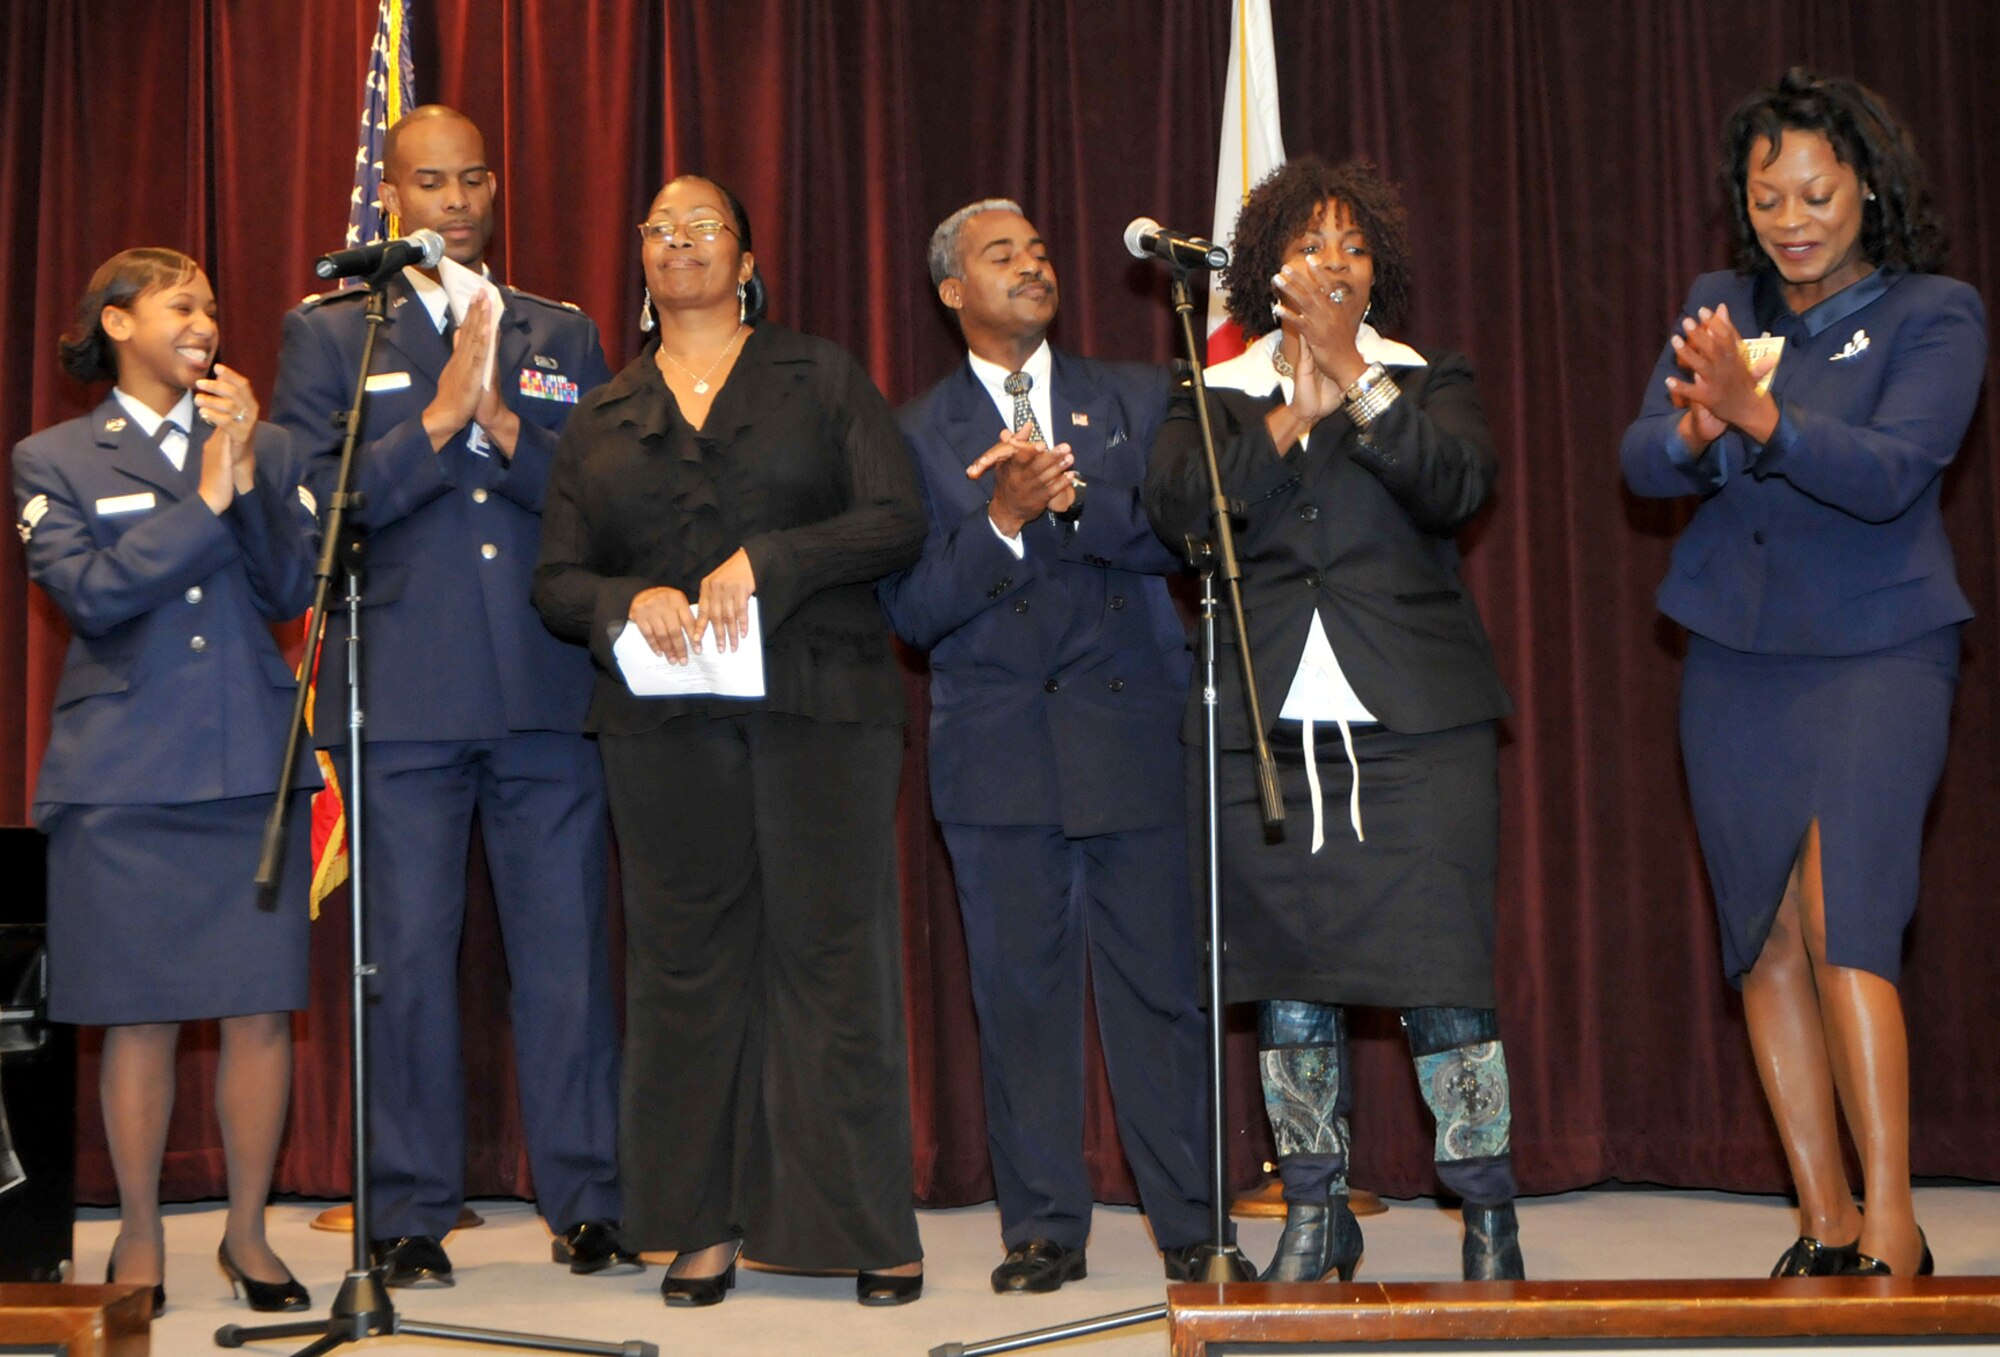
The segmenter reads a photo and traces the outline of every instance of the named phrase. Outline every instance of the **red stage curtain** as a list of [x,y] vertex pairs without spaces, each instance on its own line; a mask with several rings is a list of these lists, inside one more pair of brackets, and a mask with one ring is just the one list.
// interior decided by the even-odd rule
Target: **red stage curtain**
[[[1645,0],[1456,0],[1422,7],[1354,0],[1276,9],[1286,143],[1295,151],[1370,155],[1406,187],[1419,273],[1413,341],[1471,352],[1504,461],[1498,501],[1470,532],[1468,569],[1520,707],[1503,744],[1502,1019],[1510,1045],[1521,1180],[1535,1192],[1615,1179],[1772,1191],[1785,1172],[1749,1063],[1739,1003],[1723,984],[1673,731],[1680,641],[1650,602],[1683,511],[1623,494],[1614,449],[1687,280],[1726,259],[1712,178],[1715,129],[1732,100],[1795,60],[1858,76],[1884,92],[1914,124],[1957,242],[1951,269],[2000,302],[2000,179],[1984,149],[2000,142],[2000,11],[1946,0],[1756,0],[1721,10]],[[726,181],[747,204],[778,318],[848,345],[896,402],[914,395],[958,360],[957,340],[930,296],[922,255],[930,225],[975,196],[1017,195],[1051,240],[1066,295],[1058,339],[1088,353],[1167,360],[1173,349],[1162,278],[1122,254],[1120,228],[1140,212],[1199,227],[1209,219],[1228,7],[1194,0],[926,4],[921,0],[669,0],[432,0],[417,9],[419,91],[476,117],[503,179],[495,265],[519,285],[577,302],[602,325],[615,364],[637,348],[637,219],[668,173],[694,168]],[[17,353],[0,448],[91,403],[55,366],[54,343],[93,265],[128,244],[173,243],[206,260],[222,297],[226,355],[269,393],[281,312],[310,286],[309,260],[342,233],[373,5],[357,0],[183,0],[144,7],[103,0],[0,6],[0,291]],[[1983,928],[1995,863],[2000,499],[1993,418],[1982,412],[1949,483],[1946,508],[1978,619],[1969,627],[1950,763],[1934,813],[1905,986],[1913,1044],[1915,1170],[2000,1181],[1988,1037],[2000,1023],[2000,967]],[[919,1194],[931,1204],[990,1195],[974,1038],[948,861],[926,810],[923,660],[909,656],[910,726],[901,829]],[[529,1192],[514,1104],[504,968],[476,850],[464,968],[473,1192]],[[346,1191],[345,922],[338,898],[315,939],[315,1008],[301,1020],[297,1087],[280,1189],[329,1196]],[[0,817],[24,819],[65,636],[6,533],[0,552]],[[1431,1189],[1429,1134],[1392,1018],[1357,1023],[1356,1179],[1397,1195]],[[171,1196],[217,1195],[223,1179],[211,1102],[213,1053],[198,1037],[185,1057],[166,1186]],[[1252,1173],[1266,1145],[1243,1032],[1235,1034],[1231,1164]],[[1100,1193],[1131,1200],[1100,1082],[1087,1141]],[[80,1169],[91,1197],[111,1192],[89,1076]]]

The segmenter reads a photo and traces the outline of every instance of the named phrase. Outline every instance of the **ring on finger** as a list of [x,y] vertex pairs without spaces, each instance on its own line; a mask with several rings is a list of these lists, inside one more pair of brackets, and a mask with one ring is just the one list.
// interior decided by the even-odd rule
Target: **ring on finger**
[[1348,295],[1346,289],[1341,287],[1337,287],[1330,290],[1328,294],[1329,300],[1336,305],[1344,304]]
[[233,422],[241,423],[245,421],[247,417],[247,412],[240,409],[233,414],[232,418]]

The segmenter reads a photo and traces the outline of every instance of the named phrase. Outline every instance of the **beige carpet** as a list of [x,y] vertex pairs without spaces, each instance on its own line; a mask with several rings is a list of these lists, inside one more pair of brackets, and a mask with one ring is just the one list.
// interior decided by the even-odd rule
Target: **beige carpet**
[[[887,1354],[919,1357],[944,1341],[968,1342],[1164,1302],[1163,1280],[1141,1218],[1129,1209],[1100,1208],[1089,1250],[1090,1278],[1049,1296],[994,1296],[986,1277],[999,1255],[997,1215],[991,1206],[919,1213],[929,1272],[925,1298],[902,1309],[864,1309],[853,1301],[853,1281],[744,1270],[729,1301],[707,1310],[667,1310],[658,1299],[659,1271],[610,1279],[575,1278],[548,1261],[547,1232],[526,1204],[482,1200],[486,1226],[453,1234],[447,1244],[460,1277],[455,1289],[393,1292],[400,1311],[427,1322],[541,1331],[606,1342],[640,1339],[658,1343],[663,1354],[823,1357]],[[1690,1192],[1589,1191],[1528,1200],[1521,1209],[1524,1248],[1532,1276],[1544,1278],[1760,1277],[1795,1232],[1791,1210],[1777,1199]],[[210,1204],[173,1208],[167,1219],[169,1311],[155,1324],[153,1352],[168,1357],[217,1352],[210,1338],[219,1324],[262,1322],[233,1299],[213,1262],[223,1211]],[[1458,1217],[1421,1200],[1390,1203],[1387,1214],[1363,1221],[1368,1243],[1360,1277],[1372,1280],[1456,1280]],[[2000,1187],[1920,1188],[1917,1207],[1943,1272],[2000,1275]],[[324,1314],[348,1261],[348,1238],[308,1228],[321,1203],[285,1203],[271,1208],[272,1241],[314,1293],[314,1314]],[[1077,1357],[1161,1357],[1167,1350],[1163,1323],[1038,1349]],[[78,1277],[99,1279],[117,1226],[113,1212],[80,1212],[77,1234]],[[501,1352],[506,1349],[394,1337],[344,1350],[389,1355]],[[1245,1221],[1241,1241],[1255,1262],[1265,1261],[1279,1230],[1277,1221]],[[276,1357],[303,1345],[290,1341],[243,1349]],[[1840,1348],[1845,1355],[1888,1350],[1873,1345]],[[1950,1351],[1999,1350],[1955,1344]]]

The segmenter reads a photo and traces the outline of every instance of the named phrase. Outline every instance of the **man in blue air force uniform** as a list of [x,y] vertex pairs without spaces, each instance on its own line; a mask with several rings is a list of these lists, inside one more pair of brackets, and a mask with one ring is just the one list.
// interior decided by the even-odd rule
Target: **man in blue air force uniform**
[[1008,1255],[991,1277],[995,1291],[1051,1291],[1084,1276],[1092,1197],[1083,1151],[1085,975],[1090,975],[1119,1134],[1170,1277],[1185,1278],[1208,1231],[1204,1128],[1204,1029],[1196,1000],[1198,956],[1186,873],[1184,779],[1178,725],[1189,670],[1184,633],[1162,578],[1180,564],[1154,536],[1139,500],[1148,451],[1169,399],[1167,372],[1138,364],[1102,364],[1051,349],[1044,336],[1057,311],[1057,281],[1042,240],[1014,202],[988,199],[955,212],[932,235],[929,266],[941,300],[957,317],[969,359],[898,415],[925,491],[930,530],[920,563],[883,584],[882,595],[899,635],[931,653],[933,711],[930,732],[931,795],[954,864],[980,1032],[989,1141]]
[[[580,733],[593,679],[587,654],[548,635],[529,602],[544,488],[559,433],[580,396],[610,377],[594,324],[578,310],[503,285],[492,387],[484,387],[486,302],[475,301],[459,334],[435,275],[411,268],[389,283],[390,309],[373,358],[353,486],[364,498],[349,520],[366,532],[363,628],[368,936],[377,975],[370,1017],[375,1251],[391,1285],[449,1285],[452,1272],[441,1242],[462,1209],[465,1151],[457,976],[470,822],[477,810],[506,947],[523,1123],[538,1205],[555,1236],[554,1257],[578,1272],[634,1271],[640,1263],[617,1239],[616,1046],[605,914],[605,808],[598,752]],[[438,230],[451,259],[478,271],[492,230],[496,183],[477,127],[456,111],[427,105],[391,127],[384,148],[383,204],[408,229]],[[274,416],[313,459],[312,482],[323,503],[331,492],[366,325],[363,289],[310,299],[286,316]],[[323,746],[345,743],[347,693],[337,638],[321,668],[315,732]]]

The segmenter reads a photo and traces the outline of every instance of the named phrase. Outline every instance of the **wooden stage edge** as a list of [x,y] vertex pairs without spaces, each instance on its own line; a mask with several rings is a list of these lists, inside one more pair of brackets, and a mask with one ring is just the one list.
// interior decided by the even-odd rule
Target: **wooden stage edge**
[[142,1285],[0,1284],[0,1349],[59,1350],[73,1357],[146,1357],[149,1351],[152,1314],[151,1287]]
[[1833,1337],[2000,1336],[2000,1277],[1971,1277],[1478,1283],[1284,1284],[1178,1284],[1168,1288],[1169,1334],[1172,1357],[1207,1357],[1209,1345],[1661,1339],[1747,1339]]

